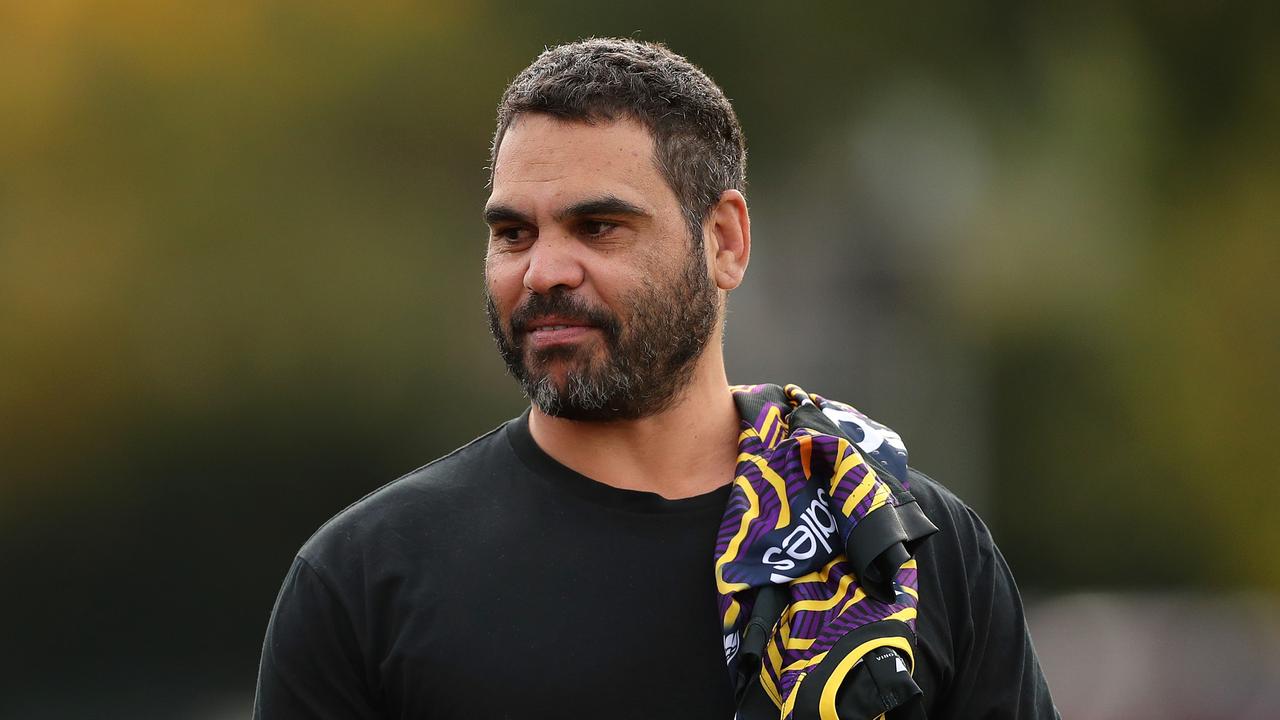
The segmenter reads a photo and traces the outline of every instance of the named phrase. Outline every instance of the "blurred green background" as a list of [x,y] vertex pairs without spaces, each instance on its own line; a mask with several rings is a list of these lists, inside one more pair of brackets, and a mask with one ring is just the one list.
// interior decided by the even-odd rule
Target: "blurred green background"
[[747,134],[755,251],[746,286],[733,296],[727,344],[733,382],[792,382],[853,404],[902,433],[916,465],[957,490],[987,518],[1034,608],[1068,628],[1063,602],[1097,597],[1145,609],[1167,601],[1230,616],[1241,597],[1275,628],[1274,593],[1280,590],[1280,436],[1280,6],[1270,2],[1075,3],[1069,11],[1039,4],[653,3],[634,8],[574,3],[0,1],[0,567],[4,568],[0,717],[237,717],[246,714],[268,611],[293,552],[323,520],[362,495],[520,412],[523,399],[503,373],[484,326],[480,285],[487,153],[494,107],[505,84],[546,45],[598,34],[663,41],[707,70],[733,99]]

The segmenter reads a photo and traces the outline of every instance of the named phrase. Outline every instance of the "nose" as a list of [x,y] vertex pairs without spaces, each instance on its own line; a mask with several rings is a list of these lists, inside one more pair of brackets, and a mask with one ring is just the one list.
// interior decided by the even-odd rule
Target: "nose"
[[558,288],[571,289],[577,288],[583,282],[585,273],[579,257],[575,252],[575,243],[570,239],[544,234],[537,239],[529,250],[528,263],[524,277],[524,286],[535,294],[549,294]]

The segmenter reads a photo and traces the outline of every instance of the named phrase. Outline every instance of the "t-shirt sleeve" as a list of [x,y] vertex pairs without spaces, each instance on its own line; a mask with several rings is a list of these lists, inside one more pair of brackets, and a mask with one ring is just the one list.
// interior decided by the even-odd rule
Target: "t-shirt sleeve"
[[270,619],[262,652],[253,717],[257,720],[278,720],[344,718],[369,719],[382,717],[368,687],[363,658],[350,615],[340,600],[306,560],[296,557],[279,593]]
[[956,618],[953,622],[970,622],[971,632],[953,627],[957,642],[953,677],[943,716],[949,718],[1001,720],[1053,720],[1060,717],[1053,703],[1030,636],[1020,595],[1011,571],[982,520],[969,507],[961,506],[955,514],[956,528],[967,578],[956,578],[957,584],[967,581],[968,602],[955,604],[967,609],[968,618]]

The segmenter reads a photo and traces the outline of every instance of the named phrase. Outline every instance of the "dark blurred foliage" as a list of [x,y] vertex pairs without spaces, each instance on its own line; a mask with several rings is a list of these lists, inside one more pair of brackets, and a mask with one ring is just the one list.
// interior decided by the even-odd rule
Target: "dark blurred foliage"
[[706,69],[732,96],[748,135],[756,252],[747,284],[731,301],[730,368],[734,382],[793,381],[859,406],[904,434],[915,463],[957,489],[987,517],[1025,588],[1042,593],[1089,587],[1280,590],[1279,540],[1280,270],[1280,19],[1274,3],[1081,3],[1066,11],[1031,3],[946,3],[906,10],[852,3],[647,4],[643,9],[579,3],[67,2],[0,3],[0,555],[5,573],[2,715],[57,717],[91,707],[207,715],[208,697],[249,692],[270,604],[293,552],[321,522],[352,500],[518,413],[523,403],[489,345],[480,300],[485,168],[494,105],[505,83],[545,45],[594,34],[662,40]]

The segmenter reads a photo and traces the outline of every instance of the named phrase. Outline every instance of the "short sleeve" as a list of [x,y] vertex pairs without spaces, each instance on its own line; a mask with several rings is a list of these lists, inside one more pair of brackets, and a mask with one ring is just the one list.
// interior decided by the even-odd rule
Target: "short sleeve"
[[1060,717],[1053,703],[1030,636],[1020,595],[1011,571],[983,522],[973,511],[965,507],[963,516],[957,524],[966,561],[969,617],[972,633],[956,633],[967,641],[959,643],[954,661],[954,676],[944,717],[998,720],[1054,720]]
[[910,475],[911,491],[939,532],[924,541],[916,553],[920,583],[920,613],[916,626],[919,660],[915,675],[924,693],[924,707],[930,720],[1056,720],[1060,719],[1032,643],[1020,595],[1011,571],[982,519],[946,487],[913,468]]
[[255,720],[334,719],[369,719],[381,717],[368,686],[358,640],[349,615],[340,600],[306,561],[299,557],[294,560],[277,598],[264,640],[253,716]]

